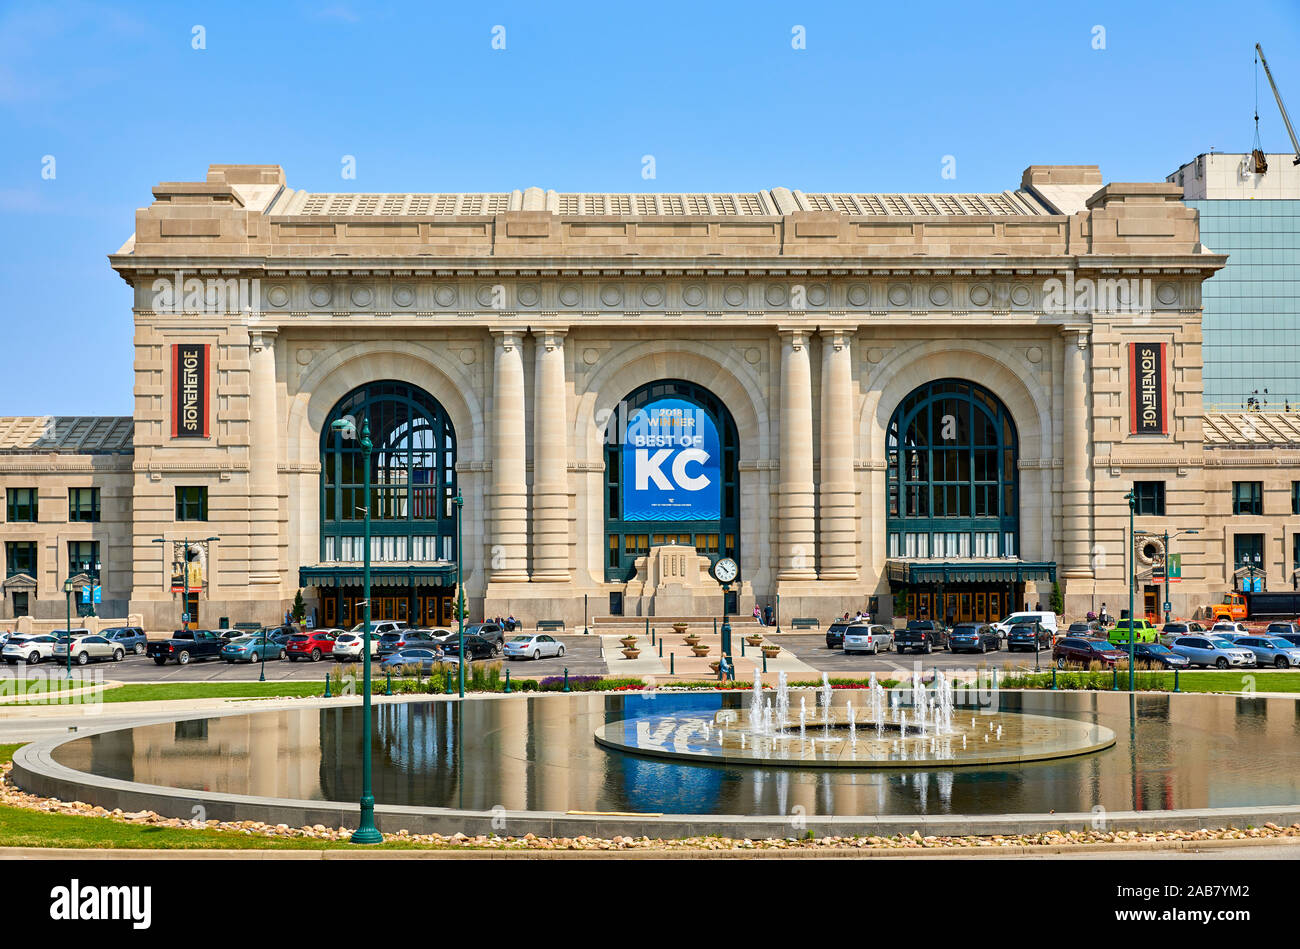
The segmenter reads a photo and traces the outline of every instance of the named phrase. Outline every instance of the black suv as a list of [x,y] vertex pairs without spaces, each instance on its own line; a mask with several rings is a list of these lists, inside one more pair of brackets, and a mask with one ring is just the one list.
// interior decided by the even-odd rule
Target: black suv
[[894,643],[897,652],[902,653],[910,648],[925,653],[930,653],[936,648],[949,648],[949,632],[943,624],[935,620],[909,620],[905,629],[895,631]]
[[[1039,622],[1018,624],[1010,628],[1007,634],[1007,647],[1009,652],[1021,649],[1035,651],[1052,647],[1052,637],[1050,631]],[[1077,632],[1069,635],[1079,635]]]
[[483,623],[466,626],[464,632],[466,637],[473,635],[486,639],[499,647],[504,647],[504,632],[501,626],[494,623]]

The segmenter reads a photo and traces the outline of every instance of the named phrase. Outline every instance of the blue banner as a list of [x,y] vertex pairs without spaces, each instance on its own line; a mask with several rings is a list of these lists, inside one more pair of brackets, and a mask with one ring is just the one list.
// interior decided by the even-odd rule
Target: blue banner
[[721,448],[716,424],[709,414],[693,403],[681,399],[667,398],[655,401],[636,411],[629,420],[623,446],[623,519],[630,521],[667,521],[718,520],[721,515]]

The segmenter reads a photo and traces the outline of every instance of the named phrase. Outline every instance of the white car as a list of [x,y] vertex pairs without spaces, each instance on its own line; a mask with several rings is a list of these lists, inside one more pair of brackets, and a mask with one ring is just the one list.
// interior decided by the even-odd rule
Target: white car
[[887,651],[893,648],[893,632],[883,625],[855,625],[846,630],[843,641],[843,650],[846,654],[857,653],[868,653],[874,655],[883,650]]
[[39,635],[15,635],[8,640],[0,652],[6,662],[11,665],[21,662],[36,664],[51,657],[56,640],[53,635],[41,634]]
[[1221,621],[1214,624],[1208,634],[1212,636],[1234,640],[1240,637],[1252,635],[1251,631],[1243,624],[1226,621]]
[[1032,625],[1036,622],[1051,632],[1051,639],[1055,640],[1059,634],[1057,616],[1054,612],[1046,611],[1024,611],[1011,614],[1006,618],[998,622],[990,624],[998,633],[1001,639],[1006,640],[1007,634],[1012,627],[1018,625]]
[[519,634],[506,641],[504,648],[505,658],[526,658],[539,659],[545,657],[563,657],[565,653],[565,646],[553,637],[547,634]]
[[[78,665],[86,665],[91,659],[100,660],[123,661],[126,650],[120,645],[100,635],[87,635],[71,640],[72,661]],[[51,658],[58,661],[67,661],[69,646],[67,641],[55,643],[52,651]]]
[[[350,659],[360,661],[362,656],[364,633],[358,633],[344,632],[340,630],[326,630],[337,633],[332,653],[335,660],[340,660]],[[372,631],[370,642],[370,654],[372,659],[377,658],[379,646],[379,635]]]

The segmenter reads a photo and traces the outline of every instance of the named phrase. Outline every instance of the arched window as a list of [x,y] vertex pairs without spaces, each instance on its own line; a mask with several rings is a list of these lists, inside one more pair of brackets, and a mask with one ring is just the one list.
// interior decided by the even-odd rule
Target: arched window
[[737,470],[738,438],[733,417],[721,400],[706,388],[680,380],[662,380],[640,387],[625,398],[607,422],[605,436],[605,507],[606,581],[626,581],[635,574],[635,560],[649,552],[649,547],[674,544],[692,546],[712,562],[726,556],[740,561],[739,487]]
[[1012,418],[1001,401],[984,387],[966,380],[946,379],[929,383],[911,392],[893,413],[887,433],[888,488],[887,493],[888,556],[897,558],[938,559],[1012,557],[1018,554],[1018,437]]
[[[363,559],[364,508],[371,508],[371,557],[373,561],[445,562],[455,559],[456,436],[451,422],[442,406],[426,392],[405,382],[379,381],[356,388],[337,403],[324,424],[321,437],[321,562],[355,562]],[[365,498],[363,457],[359,437],[362,421],[368,417],[373,448],[370,458],[371,497]],[[333,431],[332,422],[342,419],[354,421],[357,433]]]

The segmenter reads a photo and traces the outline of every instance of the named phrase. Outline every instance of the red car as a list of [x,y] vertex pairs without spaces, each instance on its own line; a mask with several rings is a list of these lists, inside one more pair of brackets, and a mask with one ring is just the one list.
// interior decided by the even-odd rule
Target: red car
[[323,631],[314,631],[291,636],[286,645],[287,658],[292,662],[302,658],[309,659],[314,662],[320,661],[323,656],[332,655],[335,639],[333,634]]
[[1053,658],[1058,668],[1064,669],[1071,666],[1087,668],[1095,662],[1107,667],[1112,667],[1122,661],[1127,661],[1128,657],[1127,651],[1115,648],[1107,640],[1094,638],[1066,636],[1056,642],[1053,648]]

